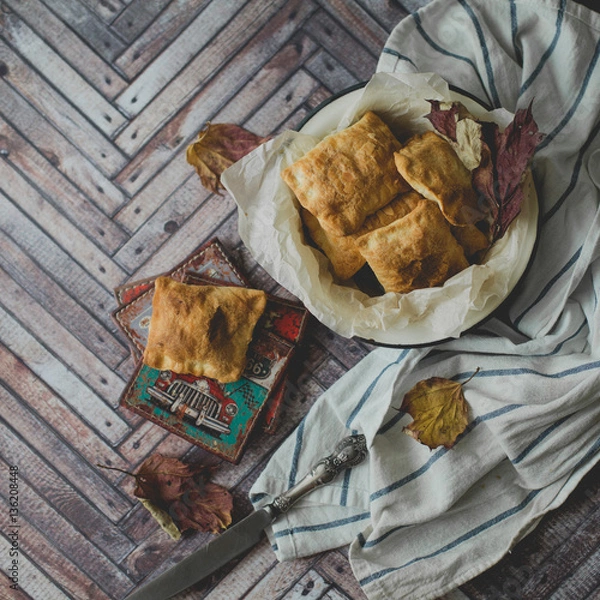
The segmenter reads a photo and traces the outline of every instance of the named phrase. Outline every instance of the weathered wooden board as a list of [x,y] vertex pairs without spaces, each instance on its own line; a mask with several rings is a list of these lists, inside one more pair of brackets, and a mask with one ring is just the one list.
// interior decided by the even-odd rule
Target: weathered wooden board
[[[233,199],[206,191],[185,158],[185,149],[209,121],[238,123],[265,137],[296,126],[325,99],[371,77],[387,36],[398,21],[429,0],[4,0],[0,4],[0,374],[0,470],[6,482],[10,465],[19,467],[20,537],[18,590],[0,583],[0,598],[10,600],[121,600],[139,581],[170,566],[213,537],[206,533],[187,534],[179,543],[170,539],[133,495],[137,481],[130,475],[154,452],[201,461],[216,460],[198,447],[118,407],[120,393],[136,367],[124,336],[110,316],[118,304],[112,290],[123,283],[166,272],[206,241],[218,237],[253,286],[292,299],[254,260],[241,241]],[[444,600],[599,598],[600,470],[594,469],[563,507],[551,514],[498,565],[448,596]],[[257,432],[238,465],[221,464],[214,478],[233,492],[235,520],[251,511],[248,492],[272,453],[291,432],[322,393],[373,349],[368,343],[340,338],[312,319],[289,378],[281,420],[273,433]],[[178,599],[187,600],[287,599],[365,600],[343,549],[279,565],[269,544],[265,541]],[[8,488],[0,485],[0,544],[9,546]]]

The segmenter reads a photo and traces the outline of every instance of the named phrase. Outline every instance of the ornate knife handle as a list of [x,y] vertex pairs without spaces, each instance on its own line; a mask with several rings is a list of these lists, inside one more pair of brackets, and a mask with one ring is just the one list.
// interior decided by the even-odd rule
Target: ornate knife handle
[[363,461],[367,454],[366,439],[364,435],[360,434],[347,437],[340,441],[331,455],[320,460],[315,464],[307,475],[291,488],[277,497],[269,506],[275,516],[287,511],[298,499],[314,489],[330,482],[343,470],[354,466]]

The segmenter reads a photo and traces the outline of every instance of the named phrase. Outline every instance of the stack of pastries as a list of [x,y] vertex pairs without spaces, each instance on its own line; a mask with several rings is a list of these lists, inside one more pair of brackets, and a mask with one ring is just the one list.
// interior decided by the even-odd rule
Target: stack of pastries
[[329,259],[333,273],[340,281],[348,280],[366,268],[371,270],[385,292],[407,293],[415,289],[441,286],[448,278],[480,260],[491,243],[487,229],[487,211],[482,207],[473,187],[471,174],[448,141],[433,131],[415,135],[401,143],[383,121],[371,110],[352,126],[328,136],[301,158],[283,170],[281,176],[299,200],[302,220],[311,240]]

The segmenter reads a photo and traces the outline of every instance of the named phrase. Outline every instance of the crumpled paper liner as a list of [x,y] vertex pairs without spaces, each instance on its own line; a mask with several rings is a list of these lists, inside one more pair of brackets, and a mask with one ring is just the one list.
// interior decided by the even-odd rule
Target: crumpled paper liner
[[[440,287],[412,291],[407,294],[387,293],[378,297],[370,297],[351,283],[337,281],[329,269],[329,262],[323,254],[306,243],[296,197],[280,177],[280,172],[315,146],[323,138],[292,131],[286,131],[256,149],[226,170],[220,180],[238,205],[239,231],[241,238],[259,264],[281,285],[299,298],[316,318],[335,332],[346,337],[356,336],[382,344],[413,345],[455,337],[484,317],[508,295],[515,283],[511,277],[515,263],[522,261],[522,249],[531,233],[531,217],[524,210],[512,224],[504,237],[496,242],[487,254],[483,264],[471,266],[449,279]],[[433,128],[424,116],[432,109],[427,99],[452,101],[449,85],[439,76],[432,74],[405,74],[377,73],[345,111],[335,111],[329,133],[349,126],[368,110],[374,110],[400,139]],[[482,110],[476,117],[497,122],[503,129],[514,116],[502,109],[491,112]]]

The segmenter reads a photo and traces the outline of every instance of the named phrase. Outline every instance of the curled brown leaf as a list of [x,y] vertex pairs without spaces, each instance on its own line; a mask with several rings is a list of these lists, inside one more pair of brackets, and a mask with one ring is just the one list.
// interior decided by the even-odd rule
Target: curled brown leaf
[[[172,458],[156,453],[147,458],[136,473],[123,472],[135,477],[137,485],[133,495],[158,510],[152,513],[163,528],[166,514],[172,520],[181,533],[190,529],[216,533],[228,527],[232,520],[231,513],[233,506],[232,496],[227,489],[211,481],[214,468],[200,464],[187,464],[176,458]],[[159,520],[156,515],[163,515]]]
[[222,188],[220,177],[224,170],[269,139],[254,134],[240,126],[228,123],[220,124],[214,124],[208,123],[205,128],[201,130],[196,141],[187,147],[186,156],[187,162],[195,168],[204,187],[214,193],[219,193]]

